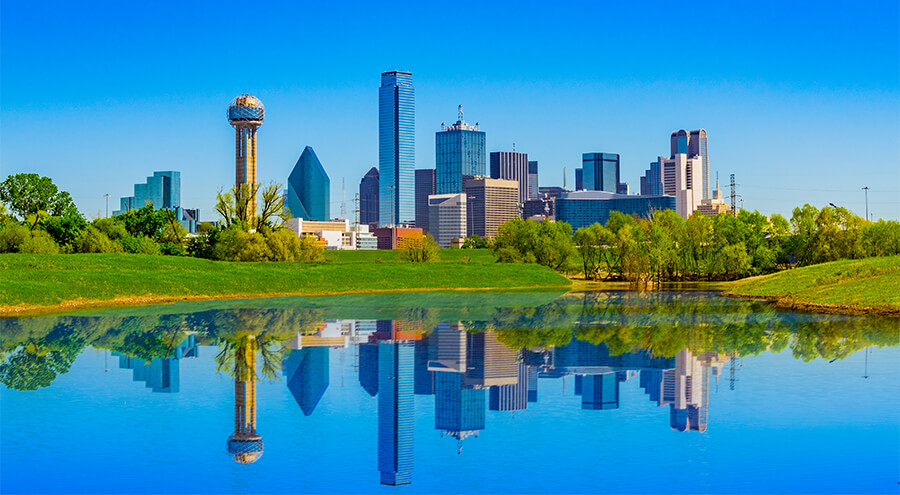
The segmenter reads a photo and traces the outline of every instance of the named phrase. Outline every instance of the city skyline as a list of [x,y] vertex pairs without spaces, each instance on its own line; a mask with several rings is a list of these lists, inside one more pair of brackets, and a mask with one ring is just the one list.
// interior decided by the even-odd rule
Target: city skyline
[[[897,219],[900,202],[898,88],[897,5],[886,4],[859,13],[822,5],[812,15],[772,17],[771,6],[757,5],[736,16],[726,8],[712,4],[696,9],[698,29],[688,33],[683,43],[704,45],[703,71],[671,71],[669,39],[638,29],[666,21],[666,11],[625,6],[563,6],[548,14],[527,9],[513,13],[520,25],[547,28],[546,41],[505,41],[509,27],[493,31],[491,19],[510,10],[498,5],[457,26],[448,19],[431,19],[441,29],[457,29],[496,47],[490,53],[462,56],[442,47],[435,51],[411,45],[430,39],[436,30],[413,20],[428,13],[429,6],[396,15],[411,25],[410,42],[402,47],[368,47],[358,43],[387,15],[361,5],[347,22],[359,28],[356,37],[332,44],[328,21],[321,26],[324,42],[289,56],[282,47],[295,36],[281,20],[291,13],[264,7],[258,13],[275,24],[262,38],[258,70],[235,75],[230,65],[231,49],[209,43],[229,9],[210,12],[191,7],[166,11],[135,6],[40,9],[32,5],[3,4],[3,120],[1,153],[4,175],[29,171],[52,177],[88,217],[104,213],[104,194],[127,197],[135,175],[160,169],[153,147],[163,143],[179,160],[163,168],[182,171],[184,203],[200,208],[204,220],[213,220],[214,193],[233,184],[233,133],[221,120],[222,109],[236,94],[251,93],[264,101],[268,110],[259,153],[259,183],[285,182],[301,144],[315,147],[332,178],[331,211],[340,211],[340,178],[353,185],[377,162],[375,89],[379,72],[400,69],[414,73],[416,90],[415,168],[434,168],[432,135],[446,119],[447,109],[462,102],[488,130],[486,152],[511,149],[512,144],[540,162],[540,186],[561,186],[564,167],[570,188],[582,153],[601,150],[621,155],[621,180],[635,187],[648,164],[668,151],[672,131],[704,128],[713,136],[708,177],[736,175],[745,209],[790,215],[790,209],[808,202],[818,207],[833,203],[864,215],[863,186],[869,186],[869,210],[876,218]],[[562,26],[561,18],[599,14],[614,19],[618,40],[604,44]],[[288,61],[306,56],[305,65],[331,60],[316,79],[304,78]],[[847,156],[832,143],[835,132],[854,150],[854,178],[841,175]],[[151,32],[165,25],[169,36],[159,44],[147,44]],[[765,160],[746,148],[750,136],[764,148]],[[738,32],[748,23],[759,26],[752,39]],[[331,7],[315,6],[310,14],[332,15]],[[66,73],[66,78],[51,77],[47,67]],[[345,195],[352,210],[352,189]],[[616,119],[596,119],[601,112]],[[92,36],[73,36],[74,29]]]

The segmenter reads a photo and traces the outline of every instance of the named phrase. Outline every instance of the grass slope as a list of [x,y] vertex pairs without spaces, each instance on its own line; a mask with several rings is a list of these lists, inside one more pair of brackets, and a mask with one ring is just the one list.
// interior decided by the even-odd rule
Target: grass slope
[[892,256],[830,262],[737,281],[730,286],[727,295],[760,297],[778,301],[781,306],[826,310],[850,314],[873,313],[900,315],[900,256]]
[[34,255],[0,254],[0,314],[19,314],[51,309],[63,309],[108,304],[136,304],[174,300],[271,295],[299,295],[346,292],[414,289],[498,288],[566,286],[570,283],[552,270],[536,265],[494,263],[493,255],[483,250],[448,250],[442,253],[442,261],[431,263],[409,263],[397,261],[395,252],[385,251],[328,253],[329,263],[244,263],[222,262],[183,257],[114,254]]

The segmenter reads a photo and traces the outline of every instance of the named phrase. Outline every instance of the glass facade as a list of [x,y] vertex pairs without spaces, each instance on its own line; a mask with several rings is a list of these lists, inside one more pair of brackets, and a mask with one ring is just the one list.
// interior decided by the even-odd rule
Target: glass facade
[[305,220],[322,221],[330,220],[330,180],[322,165],[311,147],[306,146],[288,178],[288,185],[287,206],[292,217],[301,218]]
[[377,224],[379,220],[379,173],[377,167],[372,167],[365,175],[360,183],[359,190],[359,197],[360,223],[366,225]]
[[670,209],[675,210],[677,206],[676,198],[672,196],[640,196],[636,195],[628,196],[602,192],[584,191],[563,194],[555,200],[555,220],[569,223],[572,227],[573,231],[597,223],[605,225],[611,212],[616,211],[641,218],[650,218],[655,210]]
[[461,129],[451,125],[447,130],[437,132],[435,136],[436,158],[436,194],[450,194],[462,192],[463,188],[462,179],[464,175],[486,175],[486,141],[485,132],[476,130]]
[[528,161],[527,188],[527,199],[537,199],[539,196],[538,169],[538,161]]
[[584,153],[582,165],[583,185],[585,190],[603,191],[616,193],[619,181],[619,174],[620,158],[618,154],[608,153]]
[[693,158],[698,155],[702,157],[703,172],[702,177],[702,199],[710,199],[709,163],[708,158],[707,133],[705,129],[698,129],[689,131],[682,129],[677,131],[672,132],[670,138],[670,158],[674,158],[676,154],[685,154],[689,158]]
[[412,342],[396,341],[383,341],[378,344],[378,469],[381,475],[381,483],[388,485],[410,484],[413,465],[414,404],[414,357],[415,347]]
[[176,217],[190,233],[196,233],[196,226],[199,221],[199,209],[181,209],[180,194],[181,184],[179,171],[156,171],[143,183],[134,184],[134,196],[120,198],[120,209],[113,211],[111,215],[116,216],[131,210],[141,208],[151,203],[156,210],[165,208],[175,210]]
[[583,172],[583,168],[579,167],[575,169],[575,191],[584,190]]
[[661,167],[661,160],[659,159],[656,161],[651,163],[649,168],[641,178],[641,184],[640,195],[663,195],[663,181]]
[[430,232],[429,213],[429,196],[436,194],[436,173],[435,169],[419,169],[415,171],[415,227],[420,228],[426,233]]
[[392,225],[415,222],[414,135],[414,90],[411,73],[396,71],[382,73],[379,92],[379,222],[383,225]]

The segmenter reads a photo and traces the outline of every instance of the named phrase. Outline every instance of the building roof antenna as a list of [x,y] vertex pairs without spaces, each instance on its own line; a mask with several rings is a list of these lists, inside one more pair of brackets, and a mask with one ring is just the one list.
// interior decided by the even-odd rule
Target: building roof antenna
[[463,122],[463,108],[461,104],[458,107],[458,118],[459,122]]

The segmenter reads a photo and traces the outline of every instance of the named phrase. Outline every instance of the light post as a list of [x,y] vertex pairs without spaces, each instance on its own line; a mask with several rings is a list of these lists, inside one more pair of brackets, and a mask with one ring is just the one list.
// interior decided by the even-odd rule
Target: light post
[[105,194],[104,197],[106,201],[106,215],[107,219],[109,217],[108,204],[110,195],[109,194]]
[[862,190],[864,190],[865,194],[866,213],[866,217],[868,220],[869,216],[868,209],[867,194],[869,187],[867,186],[863,187]]

